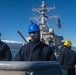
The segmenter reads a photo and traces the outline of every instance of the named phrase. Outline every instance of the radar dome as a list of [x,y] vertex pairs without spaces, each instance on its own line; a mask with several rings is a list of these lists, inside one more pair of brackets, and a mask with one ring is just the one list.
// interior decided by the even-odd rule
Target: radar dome
[[54,31],[51,27],[49,30],[49,32],[54,33]]

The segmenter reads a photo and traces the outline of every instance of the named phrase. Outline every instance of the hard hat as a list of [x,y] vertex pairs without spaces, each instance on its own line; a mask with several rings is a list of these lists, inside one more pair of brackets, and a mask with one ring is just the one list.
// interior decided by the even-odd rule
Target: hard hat
[[66,40],[63,45],[66,46],[72,46],[72,44],[70,40]]
[[39,31],[40,31],[40,29],[38,25],[32,22],[31,23],[28,28],[28,33]]

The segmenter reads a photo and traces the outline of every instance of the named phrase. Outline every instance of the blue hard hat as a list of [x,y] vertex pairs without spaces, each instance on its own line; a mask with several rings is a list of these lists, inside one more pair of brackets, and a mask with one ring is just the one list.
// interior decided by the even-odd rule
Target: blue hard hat
[[39,31],[40,31],[40,29],[39,25],[36,24],[32,22],[31,23],[28,28],[28,33]]

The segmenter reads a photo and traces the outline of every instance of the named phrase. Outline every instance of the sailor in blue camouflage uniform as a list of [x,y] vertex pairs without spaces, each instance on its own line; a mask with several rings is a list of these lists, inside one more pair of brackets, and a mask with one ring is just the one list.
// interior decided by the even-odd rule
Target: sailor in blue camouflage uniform
[[38,25],[32,22],[29,26],[28,29],[29,36],[31,37],[31,40],[28,41],[30,42],[22,46],[18,53],[15,57],[15,60],[18,61],[57,61],[53,51],[51,47],[40,41],[40,29]]
[[[2,42],[0,38],[0,61],[11,61],[12,59],[12,55],[11,51],[9,47],[6,43]],[[0,36],[1,38],[1,34],[0,32]]]

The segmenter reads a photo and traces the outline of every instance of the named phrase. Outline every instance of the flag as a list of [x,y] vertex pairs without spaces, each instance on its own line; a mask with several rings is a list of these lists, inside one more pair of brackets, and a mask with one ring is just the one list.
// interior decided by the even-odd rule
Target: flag
[[59,17],[57,25],[60,30],[61,27],[60,18]]

